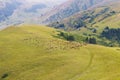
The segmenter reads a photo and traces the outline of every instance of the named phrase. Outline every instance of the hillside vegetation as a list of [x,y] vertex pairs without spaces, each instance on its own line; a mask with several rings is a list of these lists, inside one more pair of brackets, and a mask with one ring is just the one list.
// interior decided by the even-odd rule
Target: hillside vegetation
[[31,25],[20,25],[22,26],[18,26],[10,27],[1,31],[0,32],[0,80],[120,80],[120,52],[120,48],[112,48],[95,45],[91,45],[72,41],[67,41],[59,37],[60,31],[47,27],[43,26]]
[[[72,34],[76,36],[82,36],[83,40],[82,41],[86,41],[86,39],[91,38],[95,38],[97,43],[97,44],[101,44],[107,46],[120,46],[119,33],[120,23],[119,18],[120,20],[120,11],[119,7],[120,1],[118,0],[119,1],[109,2],[109,4],[106,3],[106,5],[99,5],[96,7],[94,7],[88,10],[77,13],[76,14],[64,19],[60,21],[55,22],[50,24],[49,26],[61,29],[68,31],[71,31]],[[114,37],[114,39],[110,39],[103,35],[102,33],[104,33],[104,30],[108,28],[109,29],[108,32],[110,33],[106,33],[107,37],[109,34],[109,36]],[[81,40],[82,39],[78,40],[76,41],[81,41]]]

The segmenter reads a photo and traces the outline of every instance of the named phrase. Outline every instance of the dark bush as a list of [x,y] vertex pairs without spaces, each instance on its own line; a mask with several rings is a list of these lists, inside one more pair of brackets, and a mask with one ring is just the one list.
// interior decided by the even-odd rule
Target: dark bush
[[94,38],[88,38],[88,36],[85,40],[86,42],[92,44],[96,44],[97,42],[96,43],[96,38],[92,37]]
[[120,43],[120,28],[116,29],[111,29],[105,28],[102,33],[101,36],[106,38],[110,40],[117,41],[119,41]]
[[74,41],[75,40],[74,36],[70,35],[68,37],[67,35],[67,40],[70,41]]
[[75,39],[73,35],[67,34],[69,33],[60,32],[59,36],[60,36],[69,41],[74,41]]
[[6,73],[4,74],[3,74],[1,78],[3,79],[4,78],[8,77],[8,74]]
[[90,38],[89,41],[89,43],[94,44],[96,44],[96,39],[94,38]]
[[98,31],[95,29],[94,28],[93,33],[96,33]]

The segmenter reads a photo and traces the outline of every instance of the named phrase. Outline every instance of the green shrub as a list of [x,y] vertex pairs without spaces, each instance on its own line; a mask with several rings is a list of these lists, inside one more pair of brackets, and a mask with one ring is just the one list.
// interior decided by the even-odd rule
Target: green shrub
[[88,36],[85,40],[86,42],[92,44],[96,44],[97,43],[96,38],[93,37],[93,38],[90,37],[89,39]]
[[75,41],[75,39],[73,35],[67,33],[61,32],[60,32],[59,36],[63,38],[68,41]]
[[8,77],[8,74],[6,73],[4,74],[3,74],[1,78],[4,79],[4,78]]

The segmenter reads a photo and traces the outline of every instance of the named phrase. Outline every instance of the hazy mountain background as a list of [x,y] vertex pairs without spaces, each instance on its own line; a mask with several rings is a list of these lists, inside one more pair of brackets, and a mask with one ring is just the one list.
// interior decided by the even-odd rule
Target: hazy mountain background
[[[90,10],[90,11],[94,10],[99,7],[99,8],[101,7],[106,8],[110,8],[111,6],[115,9],[119,7],[116,5],[120,5],[114,3],[119,3],[120,0],[1,0],[0,3],[0,24],[1,28],[12,25],[17,25],[22,23],[35,24],[50,24],[56,22],[65,22],[63,23],[67,26],[65,27],[73,27],[74,29],[74,26],[68,25],[70,19],[69,19],[72,15],[72,18],[78,19],[79,22],[78,16],[79,18],[79,16],[83,16],[85,15],[83,11],[85,11]],[[99,12],[95,14],[98,14],[104,14]],[[56,24],[51,25],[56,27]],[[107,9],[105,9],[105,12],[109,10]],[[64,18],[67,18],[66,21],[62,21],[66,19]],[[86,22],[84,19],[83,22]],[[78,15],[77,16],[73,16],[76,15]],[[97,15],[93,15],[95,16]],[[81,27],[80,25],[79,27]]]
[[112,6],[110,5],[106,5],[109,4],[113,3],[120,0],[68,0],[68,1],[53,9],[52,11],[48,12],[49,13],[44,15],[46,16],[42,16],[44,17],[42,18],[46,20],[44,21],[45,23],[48,22],[53,22],[57,20],[58,21],[59,21],[70,16],[82,11],[84,11],[90,9],[96,8],[102,6]]
[[54,21],[63,19],[72,15],[80,11],[86,10],[91,7],[104,1],[105,0],[68,0],[68,1],[58,6],[51,11],[47,13],[49,14],[44,14],[46,15],[42,17],[45,17],[42,19],[45,19],[45,23],[48,22],[54,22]]
[[[51,24],[51,26],[59,27],[60,28],[59,26],[62,24],[63,24],[65,25],[60,27],[64,28],[63,27],[67,29],[67,28],[72,29],[70,28],[74,29],[78,29],[83,27],[86,26],[90,27],[91,26],[100,26],[101,23],[101,25],[104,24],[102,25],[107,26],[111,25],[113,28],[116,23],[116,27],[119,27],[119,24],[118,23],[120,18],[119,14],[120,16],[120,10],[119,8],[120,0],[101,0],[97,0],[98,2],[98,3],[96,3],[96,4],[92,6],[87,8],[87,6],[84,11],[85,4],[87,4],[91,2],[92,1],[88,0],[89,2],[86,1],[83,7],[83,10],[79,10],[76,12],[73,11],[74,13],[73,15],[69,14],[67,14],[63,16],[61,15],[66,13],[60,13],[62,14],[58,15],[61,11],[62,10],[55,12],[57,13],[53,15],[48,18],[48,21],[52,21],[56,23]],[[74,9],[77,9],[73,7],[72,11]],[[109,22],[109,21],[111,21],[110,25]],[[66,10],[69,10],[67,9],[63,8]],[[78,1],[76,4],[77,6]],[[54,21],[55,19],[56,21],[56,22]],[[106,22],[103,21],[107,20],[106,21]],[[99,4],[99,1],[101,1],[100,2]],[[74,0],[76,1],[78,0]],[[66,12],[65,10],[64,12]],[[111,24],[112,22],[112,26]],[[94,0],[93,1],[94,3]],[[62,17],[59,17],[60,16]]]
[[59,5],[64,2],[66,1],[64,0],[43,0],[45,1],[41,0],[0,0],[0,24],[1,28],[11,25],[15,24],[13,25],[15,25],[23,23],[34,23],[38,24],[40,23],[39,20],[41,16],[45,13],[58,5]]

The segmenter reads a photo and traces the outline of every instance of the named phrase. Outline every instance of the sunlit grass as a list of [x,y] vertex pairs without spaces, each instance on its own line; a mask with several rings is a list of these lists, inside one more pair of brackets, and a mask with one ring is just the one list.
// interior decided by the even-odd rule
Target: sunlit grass
[[0,80],[119,80],[120,78],[120,56],[120,52],[119,48],[112,48],[95,45],[87,45],[80,43],[74,42],[70,42],[53,37],[58,34],[57,30],[43,26],[31,25],[22,25],[20,26],[14,27],[10,27],[0,32]]

